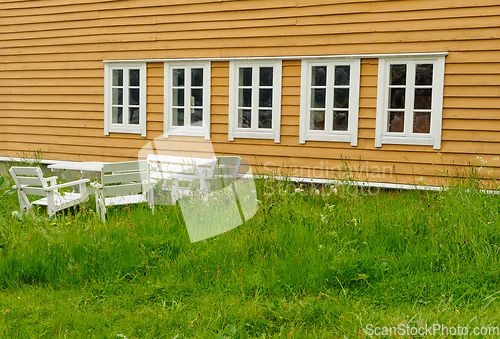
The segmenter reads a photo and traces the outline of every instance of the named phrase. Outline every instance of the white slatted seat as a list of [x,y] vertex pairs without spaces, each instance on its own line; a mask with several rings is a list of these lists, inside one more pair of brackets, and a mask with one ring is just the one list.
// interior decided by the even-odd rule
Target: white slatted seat
[[[216,190],[233,182],[236,180],[242,159],[238,156],[221,156],[217,157],[214,157],[212,161],[203,167],[199,167],[195,175],[172,174],[172,201],[174,202],[183,196],[197,194],[206,194],[210,192],[210,190]],[[182,186],[179,182],[187,182],[187,186]]]
[[[193,191],[193,185],[199,185],[204,189],[208,189],[208,179],[213,171],[215,163],[215,158],[206,158],[184,157],[153,154],[149,154],[147,158],[150,165],[152,180],[163,180],[162,189],[171,191],[171,203],[174,204],[178,199],[184,195],[189,194]],[[183,185],[179,186],[181,181]]]
[[135,204],[142,203],[147,203],[154,214],[154,198],[153,189],[150,183],[150,177],[148,161],[132,161],[130,162],[125,162],[104,164],[101,171],[101,183],[92,185],[96,188],[96,209],[100,212],[102,221],[105,221],[106,210],[106,206]]
[[236,180],[237,178],[240,167],[242,160],[242,158],[238,156],[218,156],[215,158],[217,162],[212,175],[213,178],[219,178]]
[[[45,178],[42,171],[39,167],[24,167],[12,166],[9,170],[15,184],[17,191],[21,210],[27,211],[32,209],[33,205],[40,205],[47,206],[47,211],[49,216],[53,215],[58,211],[81,203],[87,199],[87,191],[86,184],[90,179],[84,179],[73,181],[58,185],[56,181],[56,176]],[[79,185],[79,193],[75,193],[59,192],[59,189]],[[29,202],[28,195],[37,196],[44,196],[44,198]]]

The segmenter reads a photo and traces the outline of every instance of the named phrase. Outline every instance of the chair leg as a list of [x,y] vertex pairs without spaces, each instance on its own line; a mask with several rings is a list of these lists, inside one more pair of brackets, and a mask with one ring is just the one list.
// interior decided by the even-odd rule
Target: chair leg
[[149,196],[148,198],[149,206],[151,210],[153,215],[154,215],[154,187],[151,186],[149,190]]
[[18,189],[18,197],[21,211],[27,211],[31,210],[32,206],[31,204],[25,195],[23,195]]
[[98,190],[96,193],[96,213],[100,213],[101,218],[102,222],[105,222],[105,218],[106,210],[104,198],[102,192],[102,190]]
[[179,183],[177,179],[172,179],[171,194],[172,201],[172,205],[174,205],[178,199],[179,197],[179,186],[178,188]]
[[57,210],[55,203],[55,200],[54,191],[48,191],[47,194],[47,207],[48,215],[51,216],[55,214]]

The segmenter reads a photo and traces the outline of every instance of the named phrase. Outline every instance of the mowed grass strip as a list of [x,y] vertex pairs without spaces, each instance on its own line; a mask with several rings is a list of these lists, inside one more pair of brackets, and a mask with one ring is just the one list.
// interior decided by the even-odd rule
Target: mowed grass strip
[[257,181],[259,210],[249,222],[220,236],[191,244],[178,206],[157,206],[154,217],[147,207],[139,205],[111,208],[103,224],[95,213],[93,201],[48,219],[42,210],[26,215],[11,215],[19,208],[16,194],[2,195],[9,186],[7,177],[0,190],[0,337],[17,338],[297,338],[367,337],[366,326],[409,326],[438,323],[453,326],[499,326],[500,254],[500,197],[465,185],[442,191],[366,191],[346,185],[336,189],[300,187],[286,181],[265,179]]

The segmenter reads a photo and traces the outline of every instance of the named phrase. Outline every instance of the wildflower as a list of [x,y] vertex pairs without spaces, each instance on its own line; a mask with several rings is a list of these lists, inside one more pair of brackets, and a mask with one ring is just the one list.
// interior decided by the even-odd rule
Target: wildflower
[[324,245],[318,245],[318,250],[325,248]]
[[13,211],[12,214],[12,216],[18,216],[19,212],[18,214],[18,211]]
[[53,226],[58,225],[56,224],[58,223],[54,222],[50,224],[52,225],[50,226]]
[[316,189],[315,192],[316,195],[319,195],[320,194],[320,190],[318,189]]
[[494,161],[498,161],[499,159],[499,157],[495,157],[491,159]]
[[296,192],[294,193],[300,193],[304,192],[304,190],[300,188],[296,188],[294,191]]
[[71,224],[71,222],[67,222],[66,225],[67,226]]

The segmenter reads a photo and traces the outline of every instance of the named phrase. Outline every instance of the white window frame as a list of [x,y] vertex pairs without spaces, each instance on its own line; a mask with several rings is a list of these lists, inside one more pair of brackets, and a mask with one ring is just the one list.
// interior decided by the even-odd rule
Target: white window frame
[[[360,59],[323,59],[311,60],[302,60],[301,69],[301,85],[300,110],[299,143],[304,144],[307,140],[314,141],[343,142],[350,142],[351,146],[357,146],[358,134],[359,101],[360,81]],[[333,113],[335,109],[333,107],[334,75],[335,66],[346,66],[350,66],[349,102],[348,115],[348,131],[333,131]],[[311,80],[312,74],[311,70],[313,66],[327,66],[326,85],[325,126],[325,130],[310,130],[310,124],[311,98]]]
[[[445,56],[441,55],[430,56],[399,57],[380,58],[379,63],[376,120],[375,147],[382,147],[383,144],[397,144],[412,145],[431,146],[435,149],[441,149],[442,119],[444,82]],[[415,86],[415,69],[417,64],[433,64],[433,77],[431,107],[430,133],[426,134],[420,133],[413,133],[413,113]],[[404,132],[388,132],[389,88],[390,64],[407,64],[405,107]]]
[[[282,60],[253,60],[251,61],[230,61],[229,88],[228,140],[233,142],[235,138],[274,139],[275,144],[280,142],[281,118],[281,104],[282,82]],[[258,103],[259,85],[256,81],[259,67],[273,67],[273,83],[272,128],[268,129],[258,128]],[[252,128],[238,128],[238,94],[239,74],[238,69],[241,67],[252,67],[252,105],[251,109],[252,113]]]
[[[211,97],[211,61],[174,61],[174,62],[164,62],[164,137],[169,139],[169,136],[186,136],[205,137],[206,140],[210,140],[210,125],[211,107],[210,103]],[[173,126],[172,121],[172,110],[173,106],[172,99],[172,75],[173,69],[180,69],[184,69],[186,74],[184,87],[185,91],[184,98],[185,120],[185,126]],[[187,123],[190,119],[190,113],[192,109],[192,105],[190,92],[191,88],[191,74],[190,70],[194,68],[203,68],[203,86],[199,88],[203,89],[203,101],[202,105],[203,113],[203,118],[202,126],[193,126]]]
[[[146,112],[147,86],[146,82],[147,76],[147,69],[145,61],[140,63],[105,63],[104,105],[104,134],[109,136],[109,133],[122,133],[141,134],[142,137],[146,137],[147,132],[146,125]],[[129,81],[128,73],[130,69],[140,69],[140,81],[139,90],[140,88],[139,105],[139,124],[129,124],[128,116],[129,112],[128,106],[129,104],[129,93],[128,89]],[[112,74],[115,69],[124,70],[123,83],[124,92],[123,93],[123,124],[112,123],[112,90],[113,86],[112,81],[113,79]]]

